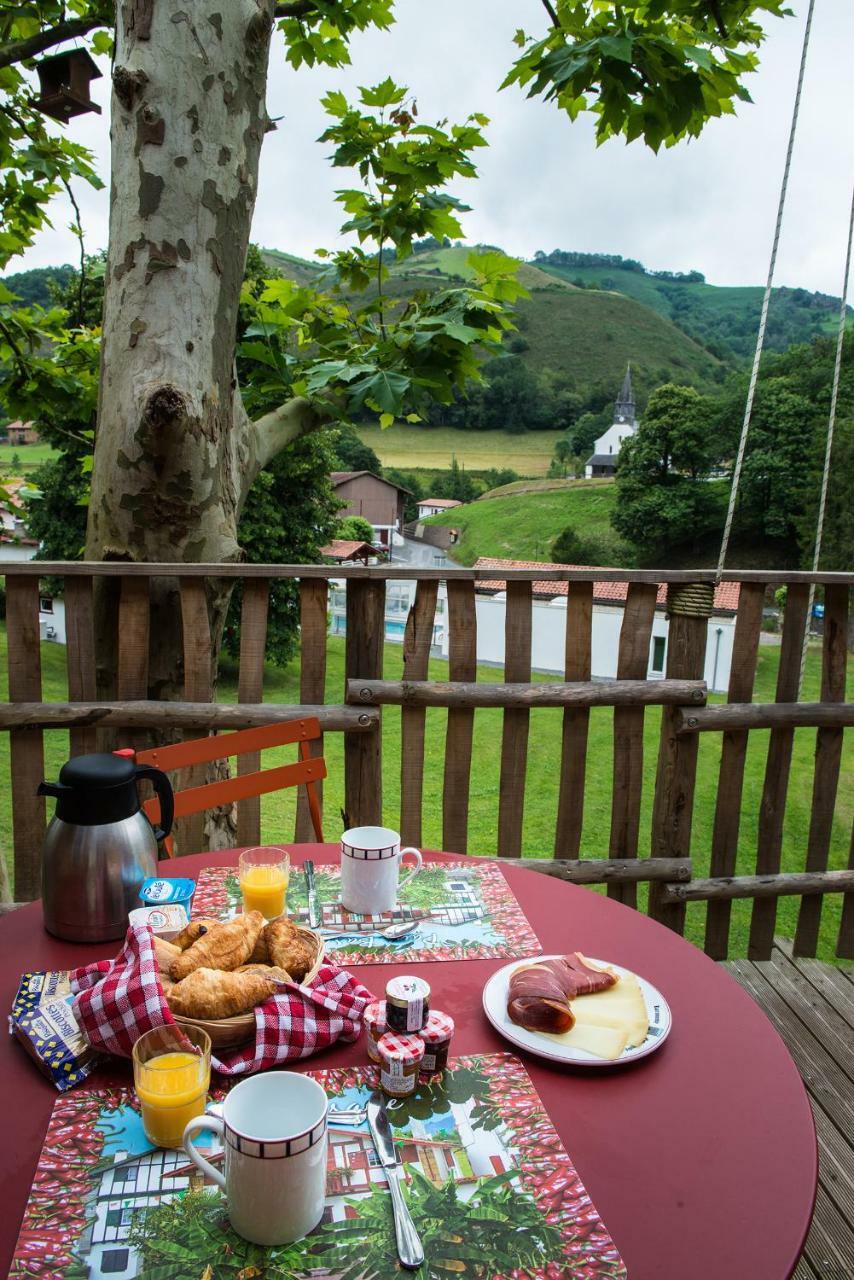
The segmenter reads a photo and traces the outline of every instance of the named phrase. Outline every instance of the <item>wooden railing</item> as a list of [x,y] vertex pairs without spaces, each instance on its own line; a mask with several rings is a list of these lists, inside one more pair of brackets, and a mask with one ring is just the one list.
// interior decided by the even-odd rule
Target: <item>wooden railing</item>
[[[583,883],[603,883],[610,896],[635,907],[639,884],[648,884],[648,910],[657,920],[684,932],[688,904],[706,903],[705,948],[719,959],[728,955],[732,902],[752,898],[749,952],[754,959],[770,956],[780,896],[801,897],[794,945],[800,954],[816,954],[823,894],[844,894],[836,951],[854,958],[854,842],[848,868],[828,870],[845,726],[854,725],[854,705],[845,701],[849,595],[854,574],[726,572],[724,580],[741,582],[727,703],[708,707],[702,682],[709,612],[684,603],[688,587],[710,600],[713,571],[434,569],[297,566],[21,562],[0,565],[6,581],[9,701],[0,705],[0,729],[9,731],[16,899],[37,896],[46,807],[35,791],[44,773],[43,731],[68,728],[72,754],[103,747],[103,730],[186,733],[245,727],[316,714],[325,733],[344,733],[344,815],[351,825],[383,821],[383,773],[400,770],[400,814],[386,814],[408,843],[421,844],[427,707],[446,707],[441,846],[452,851],[521,856],[532,710],[557,706],[563,713],[561,754],[552,763],[559,780],[552,859],[528,858],[525,865]],[[299,704],[281,705],[262,701],[269,586],[275,579],[294,579],[299,586],[301,626]],[[184,649],[184,701],[164,702],[149,699],[150,581],[178,577]],[[243,580],[238,702],[212,702],[211,643],[205,579]],[[483,707],[503,708],[500,773],[495,792],[495,844],[470,848],[469,825],[475,715]],[[591,711],[613,707],[613,776],[610,826],[581,860]],[[809,832],[801,870],[782,872],[783,830],[795,729],[816,728],[816,751]],[[533,581],[567,582],[564,681],[531,683]],[[39,648],[39,576],[64,578],[68,703],[44,703]],[[102,576],[120,580],[116,698],[99,702],[96,689],[93,583]],[[504,683],[477,681],[476,587],[506,581]],[[626,583],[615,681],[591,679],[594,580]],[[765,593],[781,585],[788,586],[775,703],[752,702]],[[719,732],[722,745],[710,850],[691,845],[699,735]],[[797,701],[809,584],[822,583],[825,601],[820,702]],[[345,687],[341,704],[325,704],[329,579],[346,581]],[[386,582],[417,580],[403,643],[402,680],[383,680]],[[648,707],[662,707],[650,833],[640,830],[644,792],[644,725]],[[646,680],[658,588],[668,583],[671,616],[664,679]],[[427,680],[440,580],[447,584],[448,680]],[[762,794],[744,794],[748,738],[753,730],[771,730]],[[751,875],[736,875],[741,819],[749,807],[759,813],[758,838]],[[399,750],[383,764],[380,722],[382,705],[401,705]],[[261,835],[259,801],[238,805],[236,841],[257,844]],[[296,840],[312,838],[308,808],[300,797],[296,815]],[[253,758],[242,758],[242,772],[259,767]],[[177,839],[190,852],[186,828]]]

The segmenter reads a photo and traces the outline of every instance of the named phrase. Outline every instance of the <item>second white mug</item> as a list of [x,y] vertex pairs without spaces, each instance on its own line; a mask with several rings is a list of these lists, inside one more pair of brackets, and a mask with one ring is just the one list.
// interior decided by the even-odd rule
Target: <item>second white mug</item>
[[[387,828],[366,826],[347,830],[341,838],[341,886],[342,904],[346,910],[360,914],[377,914],[393,910],[398,902],[399,890],[419,872],[422,866],[422,856],[419,850],[409,847],[401,849],[399,833]],[[401,865],[407,854],[415,859],[415,866],[400,880]]]
[[[320,1222],[325,1204],[328,1101],[324,1089],[309,1076],[283,1071],[248,1078],[233,1087],[223,1103],[222,1118],[207,1114],[193,1118],[184,1129],[183,1144],[191,1161],[226,1192],[229,1219],[236,1232],[249,1241],[266,1246],[282,1245],[303,1238]],[[224,1174],[216,1169],[196,1150],[191,1140],[194,1133],[206,1129],[220,1133],[224,1147]]]

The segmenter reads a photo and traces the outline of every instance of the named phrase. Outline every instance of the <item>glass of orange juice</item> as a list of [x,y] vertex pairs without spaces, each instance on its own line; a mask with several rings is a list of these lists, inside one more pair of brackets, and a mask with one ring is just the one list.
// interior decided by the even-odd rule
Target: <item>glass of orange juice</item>
[[133,1045],[133,1060],[135,1091],[140,1102],[144,1131],[150,1142],[158,1147],[181,1148],[184,1129],[189,1120],[204,1113],[210,1080],[211,1041],[206,1031],[199,1027],[170,1025],[155,1028],[143,1034]]
[[290,859],[286,850],[275,846],[250,848],[241,853],[239,860],[239,880],[245,913],[256,910],[261,912],[268,921],[284,914],[286,896],[289,879]]

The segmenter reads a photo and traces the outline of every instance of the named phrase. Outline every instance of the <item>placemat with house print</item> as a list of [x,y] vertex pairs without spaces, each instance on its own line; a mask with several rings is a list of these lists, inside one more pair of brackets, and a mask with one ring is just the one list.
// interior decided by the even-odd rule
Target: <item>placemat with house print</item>
[[[495,863],[469,861],[426,863],[420,873],[401,890],[401,901],[393,911],[379,915],[360,915],[344,911],[340,901],[340,868],[336,865],[320,865],[315,868],[317,894],[322,915],[321,928],[339,930],[345,935],[325,941],[326,954],[339,965],[503,958],[513,959],[541,953],[542,948],[502,871]],[[193,917],[212,916],[227,918],[242,910],[237,868],[206,868],[199,873],[192,909]],[[292,870],[287,893],[287,913],[300,924],[308,924],[308,899],[303,876],[299,868]],[[394,942],[383,939],[377,932],[394,923],[417,920],[418,926],[409,936]]]
[[[388,1189],[365,1124],[336,1123],[335,1110],[363,1107],[374,1085],[375,1067],[311,1071],[327,1091],[331,1104],[327,1166],[327,1199],[322,1224],[301,1242],[270,1249],[247,1243],[229,1228],[223,1199],[181,1151],[154,1150],[146,1140],[132,1089],[80,1089],[59,1097],[54,1107],[9,1276],[77,1280],[83,1276],[169,1276],[171,1280],[259,1276],[390,1276],[398,1273]],[[406,1195],[428,1259],[422,1280],[444,1280],[449,1273],[495,1280],[519,1273],[541,1280],[625,1280],[626,1269],[555,1130],[522,1063],[511,1054],[459,1057],[443,1075],[391,1109],[395,1137],[406,1172]],[[223,1154],[213,1133],[202,1133],[196,1141],[215,1165]]]

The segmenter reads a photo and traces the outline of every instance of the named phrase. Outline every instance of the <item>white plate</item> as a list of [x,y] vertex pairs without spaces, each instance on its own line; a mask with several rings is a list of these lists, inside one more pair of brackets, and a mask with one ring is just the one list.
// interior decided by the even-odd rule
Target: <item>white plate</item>
[[[657,988],[640,976],[636,975],[646,1004],[649,1026],[647,1037],[641,1045],[627,1048],[618,1059],[608,1060],[600,1058],[584,1050],[560,1044],[552,1038],[519,1026],[510,1019],[507,1013],[507,1005],[510,976],[517,968],[547,960],[559,958],[557,954],[524,961],[515,961],[501,968],[488,981],[483,992],[483,1007],[488,1019],[498,1032],[515,1045],[539,1056],[555,1062],[592,1067],[608,1067],[619,1066],[646,1056],[658,1049],[671,1031],[672,1015],[666,1000]],[[631,971],[618,965],[588,957],[595,965],[605,965],[621,976],[630,975]]]

